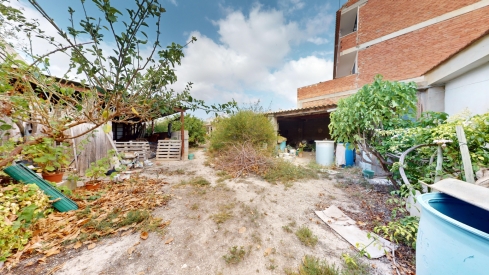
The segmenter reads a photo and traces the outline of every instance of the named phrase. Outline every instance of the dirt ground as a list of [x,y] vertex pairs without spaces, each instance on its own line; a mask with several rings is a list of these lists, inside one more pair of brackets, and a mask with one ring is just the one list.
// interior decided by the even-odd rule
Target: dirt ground
[[[274,185],[252,176],[239,179],[223,179],[218,172],[208,165],[205,154],[202,150],[197,150],[194,160],[158,163],[144,172],[145,176],[163,179],[169,183],[161,186],[163,192],[171,194],[172,198],[167,205],[155,210],[154,214],[166,221],[171,221],[163,236],[152,232],[146,240],[140,239],[139,233],[124,236],[103,239],[91,251],[85,247],[78,251],[71,249],[49,258],[47,264],[36,264],[26,269],[20,268],[24,274],[55,274],[59,275],[102,274],[284,274],[284,268],[292,268],[296,270],[304,255],[312,255],[341,266],[341,254],[347,252],[354,255],[355,249],[315,216],[314,211],[324,209],[333,204],[348,212],[360,216],[364,211],[359,206],[365,190],[347,188],[338,183],[338,179],[324,174],[319,179],[293,183],[289,188],[281,184]],[[302,225],[308,226],[320,241],[315,247],[309,247],[302,244],[294,233]],[[377,260],[369,260],[374,270],[372,274],[392,274],[390,261],[384,257]],[[227,264],[224,258],[233,246],[242,247],[246,252],[242,261],[237,264]],[[181,184],[182,180],[187,180],[200,175],[211,182],[211,186],[197,186]],[[20,265],[24,265],[33,259],[26,259]],[[348,180],[348,173],[342,180]],[[302,162],[309,161],[305,157]]]

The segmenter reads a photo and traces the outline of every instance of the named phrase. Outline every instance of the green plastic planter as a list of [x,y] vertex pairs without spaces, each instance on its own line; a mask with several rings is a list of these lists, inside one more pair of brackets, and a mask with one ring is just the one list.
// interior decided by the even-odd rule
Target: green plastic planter
[[368,169],[364,169],[366,170],[363,170],[363,174],[365,178],[370,179],[372,179],[374,176],[374,171]]
[[188,158],[189,160],[193,160],[194,158],[194,154],[192,153],[190,154],[188,154]]
[[25,184],[36,184],[48,196],[50,200],[58,200],[53,203],[53,207],[61,212],[65,212],[79,209],[76,203],[67,197],[50,184],[40,177],[29,168],[22,164],[15,164],[4,169],[4,172],[14,179]]

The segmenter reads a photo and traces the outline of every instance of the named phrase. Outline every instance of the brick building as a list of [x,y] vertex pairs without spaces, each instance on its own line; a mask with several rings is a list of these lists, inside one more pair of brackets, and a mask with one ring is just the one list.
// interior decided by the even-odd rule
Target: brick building
[[467,107],[472,113],[484,113],[489,111],[489,0],[460,0],[454,1],[436,0],[349,0],[336,14],[335,46],[333,79],[297,89],[297,108],[336,104],[339,99],[355,93],[364,85],[371,82],[376,74],[382,74],[386,80],[413,81],[418,84],[419,94],[419,111],[444,111],[450,114],[458,113]]

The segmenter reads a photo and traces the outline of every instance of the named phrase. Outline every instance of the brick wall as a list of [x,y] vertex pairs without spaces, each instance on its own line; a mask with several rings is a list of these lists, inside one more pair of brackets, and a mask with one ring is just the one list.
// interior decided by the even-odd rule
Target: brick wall
[[[301,100],[360,88],[367,83],[371,83],[375,74],[382,74],[386,80],[402,80],[421,76],[485,35],[489,35],[489,7],[485,7],[400,36],[371,46],[358,52],[358,74],[343,77],[297,89],[297,99]],[[421,12],[419,16],[421,19],[413,17],[410,25],[426,20],[427,13],[432,17],[446,12],[474,2],[466,0],[454,1],[439,1],[429,0],[427,1],[416,1],[417,7],[408,8],[413,12],[421,6],[427,8],[436,3],[440,6],[429,11]],[[404,28],[407,23],[397,18],[394,20],[391,15],[386,17],[393,21],[386,23],[383,18],[386,13],[381,16],[374,16],[379,19],[372,19],[374,26],[383,22],[382,31],[376,32],[381,36],[385,30],[393,30],[391,25],[398,26],[394,28]],[[397,5],[403,6],[407,3],[411,4],[415,1],[369,0],[365,6],[360,9],[360,19],[368,4],[380,9],[379,2],[385,3],[385,9]],[[305,107],[334,103],[330,99],[303,103],[302,107]],[[347,43],[351,43],[349,35],[345,41],[341,41],[342,50],[346,49]]]
[[374,76],[379,73],[389,80],[399,80],[417,77],[422,75],[485,34],[489,33],[489,6],[476,11],[462,15],[446,21],[441,22],[372,46],[364,50],[359,51],[358,56],[359,87],[371,82]]
[[356,88],[356,75],[351,75],[339,78],[328,81],[315,84],[309,86],[298,88],[297,92],[297,96],[298,100],[315,97],[317,96],[351,90]]
[[353,47],[356,46],[357,42],[357,32],[354,32],[340,38],[340,52]]
[[343,6],[343,8],[346,8],[358,2],[360,0],[348,0],[347,3],[346,2]]
[[374,39],[405,28],[430,19],[442,15],[446,13],[480,1],[481,0],[424,0],[420,1],[406,0],[369,0],[366,4],[359,9],[359,18],[358,35],[359,43],[364,43]]

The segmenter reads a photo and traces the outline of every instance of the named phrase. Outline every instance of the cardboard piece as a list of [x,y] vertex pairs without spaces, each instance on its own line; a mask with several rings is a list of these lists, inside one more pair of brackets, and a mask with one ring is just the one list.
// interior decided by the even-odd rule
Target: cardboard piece
[[371,258],[379,258],[385,255],[385,251],[393,251],[396,247],[394,244],[370,232],[371,238],[368,237],[368,233],[362,230],[356,226],[356,222],[350,218],[334,205],[322,211],[315,211],[316,215],[359,251],[365,247],[365,250]]

